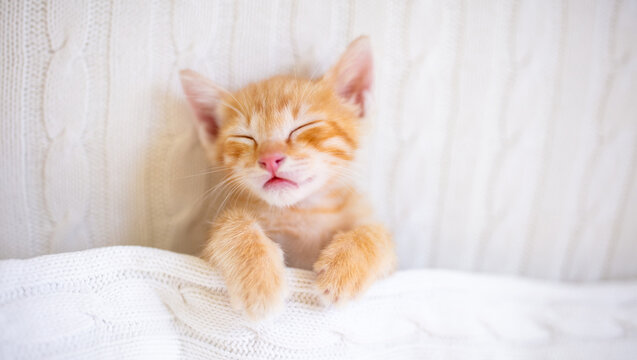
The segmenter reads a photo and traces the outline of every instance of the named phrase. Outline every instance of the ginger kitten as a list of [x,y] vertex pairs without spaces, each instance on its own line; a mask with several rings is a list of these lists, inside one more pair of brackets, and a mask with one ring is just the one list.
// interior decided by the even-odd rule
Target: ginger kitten
[[232,193],[213,224],[209,241],[201,257],[217,266],[226,280],[232,304],[253,319],[261,318],[282,305],[286,292],[284,265],[316,271],[316,287],[328,303],[338,303],[349,300],[362,292],[375,280],[390,273],[395,265],[394,247],[390,235],[384,227],[373,220],[371,209],[353,189],[348,171],[359,144],[359,125],[364,115],[373,78],[373,65],[369,40],[363,36],[351,43],[338,62],[319,80],[279,76],[249,85],[234,93],[227,92],[196,72],[189,70],[180,71],[183,89],[196,115],[199,137],[211,163],[226,172],[225,183]]

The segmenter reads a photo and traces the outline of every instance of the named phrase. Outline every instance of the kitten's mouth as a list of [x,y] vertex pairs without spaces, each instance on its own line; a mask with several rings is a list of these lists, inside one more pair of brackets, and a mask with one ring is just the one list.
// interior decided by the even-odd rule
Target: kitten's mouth
[[263,186],[264,189],[269,190],[279,190],[291,188],[298,188],[298,184],[297,183],[287,179],[274,176],[268,180]]

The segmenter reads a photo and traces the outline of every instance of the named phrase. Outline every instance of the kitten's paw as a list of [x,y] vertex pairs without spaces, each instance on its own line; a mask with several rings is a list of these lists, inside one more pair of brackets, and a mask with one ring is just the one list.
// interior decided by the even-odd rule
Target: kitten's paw
[[251,259],[249,263],[244,264],[236,273],[232,280],[228,279],[228,288],[234,308],[242,312],[252,320],[260,320],[276,313],[282,310],[287,291],[283,259],[281,253],[280,256],[262,257],[255,259]]
[[341,304],[356,297],[366,289],[371,282],[371,278],[368,263],[365,259],[362,259],[360,255],[351,251],[351,247],[345,246],[338,244],[331,244],[321,255],[314,266],[314,270],[317,274],[316,285],[323,299],[327,303]]

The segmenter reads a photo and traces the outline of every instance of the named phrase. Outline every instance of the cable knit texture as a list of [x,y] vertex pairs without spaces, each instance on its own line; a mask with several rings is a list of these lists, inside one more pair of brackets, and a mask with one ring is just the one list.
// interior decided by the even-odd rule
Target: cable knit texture
[[132,358],[177,359],[470,359],[633,359],[637,349],[637,282],[568,286],[501,277],[436,270],[405,271],[377,283],[365,296],[343,308],[324,308],[313,288],[314,274],[308,271],[288,269],[287,278],[291,291],[282,314],[264,322],[252,323],[230,308],[228,295],[222,278],[201,259],[151,248],[131,247],[110,247],[79,252],[45,256],[27,260],[5,260],[0,263],[0,356],[4,359],[25,358],[127,359]]
[[401,267],[438,267],[528,275],[550,279],[591,280],[637,277],[637,59],[637,0],[401,1],[168,1],[27,0],[0,2],[0,230],[0,258],[17,258],[117,244],[143,245],[189,253],[200,250],[210,220],[216,210],[204,193],[215,181],[203,175],[207,165],[192,128],[192,117],[179,86],[177,71],[189,67],[202,72],[230,90],[277,73],[320,75],[358,34],[370,34],[376,58],[376,101],[370,123],[368,148],[361,158],[362,188],[369,192],[381,218],[395,234]]

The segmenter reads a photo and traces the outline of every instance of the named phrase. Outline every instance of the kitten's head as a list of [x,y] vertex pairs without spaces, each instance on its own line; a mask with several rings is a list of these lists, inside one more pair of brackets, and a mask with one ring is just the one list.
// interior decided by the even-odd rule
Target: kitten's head
[[277,206],[293,205],[330,183],[344,176],[358,146],[359,122],[365,112],[373,79],[373,64],[368,38],[362,37],[352,42],[340,59],[322,78],[315,80],[281,76],[271,78],[248,86],[234,93],[227,92],[196,72],[189,70],[181,71],[180,76],[185,93],[197,117],[197,127],[200,139],[212,164],[228,168],[235,183],[239,184],[270,204]]

